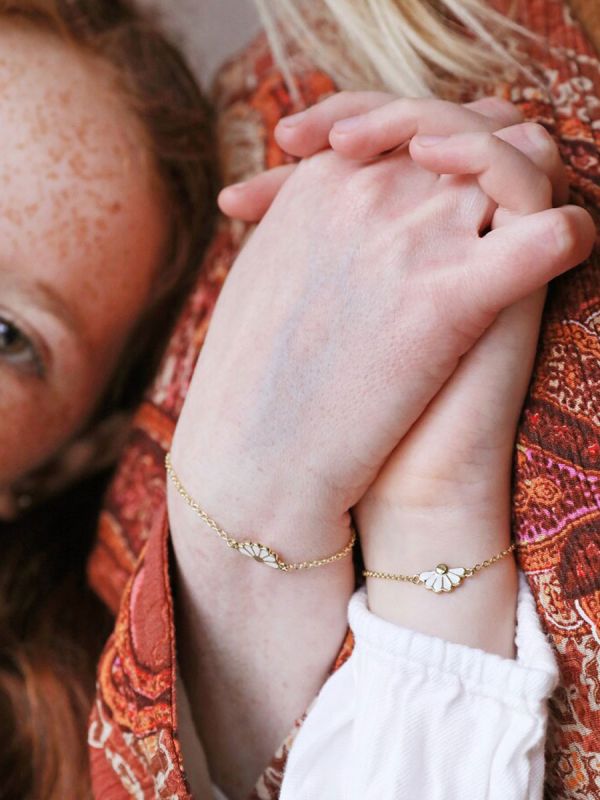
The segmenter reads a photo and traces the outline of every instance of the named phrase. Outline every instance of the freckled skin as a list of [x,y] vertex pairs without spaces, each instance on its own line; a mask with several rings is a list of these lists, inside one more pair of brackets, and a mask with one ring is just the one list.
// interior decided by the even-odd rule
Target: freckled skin
[[[50,34],[23,23],[0,19],[0,181],[0,320],[6,315],[39,340],[48,356],[46,378],[39,378],[8,362],[0,348],[0,489],[5,488],[50,458],[86,423],[112,374],[126,340],[147,301],[167,237],[163,200],[144,142],[144,131],[115,88],[115,77],[108,66],[79,51]],[[51,286],[75,321],[76,333],[26,293],[39,280]]]

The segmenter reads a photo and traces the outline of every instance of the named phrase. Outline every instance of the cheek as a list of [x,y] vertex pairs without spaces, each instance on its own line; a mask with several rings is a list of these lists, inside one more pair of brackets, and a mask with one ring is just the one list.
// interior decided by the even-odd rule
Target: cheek
[[[0,488],[9,486],[49,460],[76,431],[82,421],[82,410],[69,395],[63,396],[50,390],[47,385],[11,375],[7,377],[2,373],[0,377]],[[3,373],[6,368],[0,365],[0,369]]]

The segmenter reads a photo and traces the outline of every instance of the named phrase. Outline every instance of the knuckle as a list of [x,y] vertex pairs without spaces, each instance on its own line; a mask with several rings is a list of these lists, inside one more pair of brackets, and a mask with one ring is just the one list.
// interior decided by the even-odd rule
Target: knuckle
[[297,164],[296,174],[298,181],[305,177],[309,180],[315,180],[319,176],[324,174],[328,169],[330,159],[328,151],[321,151],[311,156],[303,159]]
[[351,105],[353,107],[362,106],[367,111],[371,104],[376,102],[394,100],[393,96],[387,93],[374,91],[363,91],[344,89],[327,98],[324,102],[327,102],[344,107]]
[[352,96],[354,93],[348,90],[344,90],[329,95],[308,108],[306,113],[313,116],[332,113],[339,113],[347,107],[352,100]]
[[346,178],[345,185],[346,190],[352,196],[359,197],[366,201],[371,199],[378,182],[374,178],[376,171],[376,165],[369,165],[373,168],[355,170]]
[[567,254],[577,248],[579,241],[579,230],[575,215],[560,210],[555,213],[552,223],[552,233],[559,251],[562,254]]
[[558,156],[558,147],[554,139],[544,126],[538,123],[530,122],[521,124],[521,129],[528,140],[536,149],[542,155],[552,158]]
[[357,96],[357,92],[348,89],[344,89],[327,99],[331,100],[335,97],[336,101],[342,103],[347,102]]
[[553,185],[551,179],[545,173],[540,171],[538,177],[538,182],[537,191],[543,205],[549,208],[552,206],[553,190]]
[[416,114],[425,101],[424,99],[416,98],[398,98],[393,102],[394,111],[409,115]]
[[513,118],[523,120],[523,113],[511,102],[503,98],[493,96],[485,99],[486,106],[490,109],[490,111],[498,114],[498,116],[508,116]]
[[358,91],[351,93],[367,102],[371,101],[374,102],[383,102],[381,103],[396,101],[398,96],[388,92],[373,90],[367,90],[363,91]]
[[481,149],[486,150],[499,150],[503,146],[497,137],[490,131],[486,132],[481,132],[474,134],[477,140]]
[[[372,163],[365,167],[348,171],[339,175],[337,189],[339,197],[345,199],[355,210],[357,214],[366,214],[370,216],[377,210],[383,211],[383,204],[387,204],[389,209],[390,199],[396,187],[396,176],[385,163]],[[403,248],[407,243],[407,239],[403,236]],[[403,224],[401,229],[406,232]]]

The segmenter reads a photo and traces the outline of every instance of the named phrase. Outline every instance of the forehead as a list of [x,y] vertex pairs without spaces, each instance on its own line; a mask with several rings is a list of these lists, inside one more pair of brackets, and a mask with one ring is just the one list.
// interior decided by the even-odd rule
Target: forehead
[[41,280],[54,285],[65,300],[86,315],[90,301],[95,304],[89,323],[92,339],[97,316],[102,321],[102,308],[109,309],[116,325],[132,304],[119,308],[119,297],[128,290],[136,297],[145,294],[160,246],[159,235],[147,233],[159,227],[161,200],[143,128],[117,87],[116,77],[110,66],[30,23],[0,17],[0,127],[3,143],[0,149],[0,269],[17,269],[23,282]]
[[91,200],[98,210],[114,211],[114,196],[127,190],[133,180],[150,175],[143,128],[128,110],[116,86],[116,78],[107,64],[91,57],[47,32],[25,23],[0,18],[0,125],[4,145],[0,152],[0,174],[5,194],[4,206],[11,206],[9,213],[17,223],[20,215],[30,216],[39,210],[40,201],[51,200],[57,218],[69,202],[76,219],[83,200]]

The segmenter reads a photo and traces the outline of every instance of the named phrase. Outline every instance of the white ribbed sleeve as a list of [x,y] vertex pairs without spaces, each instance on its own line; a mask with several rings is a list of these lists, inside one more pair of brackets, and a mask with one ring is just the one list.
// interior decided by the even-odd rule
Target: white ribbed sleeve
[[557,682],[557,668],[551,648],[539,624],[533,598],[522,575],[517,609],[516,660],[509,660],[392,625],[369,612],[364,589],[353,596],[349,608],[349,621],[357,643],[350,659],[323,687],[293,745],[282,788],[281,800],[496,800],[541,800],[543,794],[544,752],[547,718],[547,700]]

